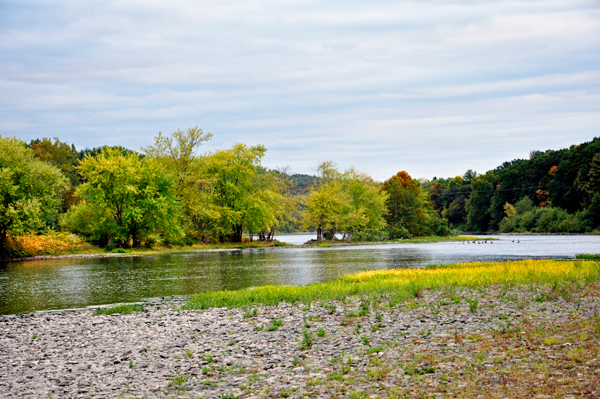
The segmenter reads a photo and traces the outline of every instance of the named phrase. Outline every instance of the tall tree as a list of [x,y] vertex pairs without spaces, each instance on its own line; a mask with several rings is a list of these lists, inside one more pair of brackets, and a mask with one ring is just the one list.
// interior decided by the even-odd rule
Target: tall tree
[[490,207],[495,188],[497,182],[497,178],[493,171],[489,171],[484,175],[479,175],[471,180],[471,194],[469,198],[466,202],[465,208],[467,212],[467,229],[477,231],[487,231],[490,226],[491,217]]
[[405,171],[401,171],[384,182],[381,189],[386,192],[388,196],[386,201],[387,211],[387,229],[391,238],[404,238],[432,234],[437,226],[440,222],[434,210],[430,199],[426,193],[422,191],[420,183],[414,179]]
[[77,192],[83,200],[73,207],[62,219],[62,224],[70,230],[100,240],[106,239],[109,244],[114,240],[121,246],[132,246],[137,247],[151,235],[158,234],[168,237],[179,235],[180,207],[175,195],[175,183],[172,177],[164,173],[160,164],[150,158],[142,158],[135,154],[124,155],[119,149],[106,148],[96,157],[87,156],[81,163],[79,170],[86,183],[79,186]]
[[221,241],[228,240],[241,243],[244,230],[250,229],[256,232],[267,228],[276,222],[272,201],[278,200],[273,192],[260,192],[257,180],[262,172],[261,160],[267,150],[262,144],[250,147],[242,143],[238,143],[228,150],[220,150],[202,157],[202,173],[207,183],[203,190],[206,192],[206,197],[210,199],[210,208],[214,210],[215,222],[212,226],[214,235],[218,236]]
[[68,185],[62,196],[62,203],[61,212],[64,213],[74,204],[79,200],[75,193],[76,187],[81,183],[81,179],[77,170],[77,166],[79,162],[78,157],[78,153],[74,145],[70,145],[65,142],[61,142],[56,136],[53,142],[50,138],[37,139],[33,140],[26,146],[32,150],[35,157],[43,161],[49,162],[59,168],[63,174],[68,180]]
[[61,196],[67,186],[67,180],[58,168],[46,162],[41,161],[35,158],[32,151],[26,148],[25,143],[15,138],[5,137],[0,136],[0,255],[7,256],[7,242],[9,235],[15,237],[44,227],[56,218],[61,202]]
[[149,157],[157,160],[167,172],[174,178],[176,183],[175,192],[182,206],[183,214],[183,226],[187,234],[195,236],[201,241],[206,241],[208,228],[218,217],[217,212],[211,204],[210,191],[205,189],[209,183],[202,173],[201,157],[197,152],[203,142],[211,140],[212,134],[204,131],[196,126],[183,131],[179,129],[166,137],[159,133],[153,145],[142,147],[142,151]]
[[343,172],[339,172],[336,164],[329,160],[320,164],[318,168],[319,178],[317,186],[311,191],[305,201],[306,208],[303,213],[303,222],[304,228],[316,228],[318,241],[325,238],[325,231],[333,238],[336,232],[342,233],[345,239],[351,240],[356,236],[361,240],[383,239],[382,232],[385,227],[384,213],[386,213],[385,202],[386,194],[379,191],[377,184],[372,181],[371,177],[351,167]]

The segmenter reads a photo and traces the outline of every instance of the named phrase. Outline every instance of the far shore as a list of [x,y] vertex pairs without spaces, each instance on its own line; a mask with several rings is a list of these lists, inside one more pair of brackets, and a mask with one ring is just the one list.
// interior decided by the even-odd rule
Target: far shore
[[324,240],[320,242],[313,240],[304,244],[298,245],[283,243],[277,241],[269,242],[254,241],[241,243],[232,243],[197,245],[187,247],[157,248],[148,248],[126,249],[121,252],[105,252],[100,248],[94,247],[94,252],[68,253],[61,253],[53,255],[41,255],[17,258],[0,259],[0,262],[11,262],[62,259],[95,258],[135,257],[183,254],[225,252],[232,252],[246,250],[262,250],[276,248],[298,248],[344,246],[355,246],[372,245],[412,243],[430,243],[439,242],[476,240],[486,240],[486,238],[475,237],[471,236],[459,235],[460,236],[444,237],[435,236],[417,237],[408,239],[366,242],[350,242],[338,240],[334,241]]

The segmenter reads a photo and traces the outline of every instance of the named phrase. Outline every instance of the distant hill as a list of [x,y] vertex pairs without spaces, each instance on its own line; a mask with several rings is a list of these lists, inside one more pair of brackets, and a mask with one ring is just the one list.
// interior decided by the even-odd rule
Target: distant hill
[[311,175],[303,174],[293,174],[289,176],[293,184],[291,191],[294,195],[300,195],[308,193],[314,185],[316,185],[320,179],[319,177]]

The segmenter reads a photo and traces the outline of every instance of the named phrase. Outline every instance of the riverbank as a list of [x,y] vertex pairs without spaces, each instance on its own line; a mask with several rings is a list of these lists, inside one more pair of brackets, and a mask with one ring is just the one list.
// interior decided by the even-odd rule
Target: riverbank
[[600,393],[600,321],[597,314],[600,308],[600,291],[596,284],[566,299],[547,287],[511,288],[491,287],[485,290],[458,289],[452,292],[429,292],[393,308],[380,303],[354,300],[255,308],[251,310],[214,308],[200,312],[178,310],[176,304],[148,306],[144,312],[126,315],[94,316],[92,312],[73,312],[0,319],[0,396],[69,398],[156,397],[192,398],[275,397],[349,397],[353,398],[416,397],[537,397],[597,397]]
[[198,244],[190,246],[172,247],[139,248],[131,249],[116,249],[109,252],[97,247],[93,247],[88,251],[80,251],[76,253],[70,252],[62,253],[58,252],[53,255],[40,255],[24,257],[4,259],[0,259],[0,261],[6,262],[10,262],[34,260],[91,258],[124,257],[135,257],[161,255],[184,254],[240,251],[246,249],[262,249],[278,247],[294,247],[294,245],[276,242],[270,242],[266,243],[260,242],[246,242],[244,243],[202,244]]
[[[115,249],[110,252],[105,251],[101,248],[86,244],[84,247],[57,249],[48,254],[44,254],[14,258],[0,259],[0,262],[10,262],[36,260],[61,259],[124,257],[131,257],[161,255],[226,252],[254,249],[261,249],[289,247],[297,248],[304,245],[296,245],[275,241],[271,242],[247,241],[243,243],[197,244],[190,246],[183,246],[125,249]],[[315,247],[372,245],[406,243],[425,243],[457,241],[490,241],[494,239],[479,238],[470,236],[441,237],[436,236],[429,236],[400,240],[393,240],[374,242],[323,241],[305,245]]]
[[[215,293],[216,298],[228,297],[230,309],[210,306],[209,297],[195,296],[188,301],[145,304],[143,312],[94,316],[94,310],[0,317],[0,396],[71,398],[146,397],[206,398],[241,397],[349,397],[353,398],[388,397],[596,397],[600,395],[600,262],[581,262],[524,261],[502,263],[454,265],[429,268],[413,278],[403,270],[360,273],[332,282],[303,287],[262,288]],[[395,287],[403,295],[394,297],[387,290]],[[272,306],[256,305],[270,299]],[[241,298],[236,302],[231,300],[236,294]]]

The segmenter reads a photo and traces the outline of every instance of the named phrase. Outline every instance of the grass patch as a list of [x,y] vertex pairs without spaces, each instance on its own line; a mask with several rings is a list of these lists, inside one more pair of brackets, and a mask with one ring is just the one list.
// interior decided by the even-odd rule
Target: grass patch
[[191,297],[184,307],[198,309],[217,307],[239,308],[260,304],[266,306],[273,306],[283,302],[290,303],[307,303],[318,301],[342,300],[350,296],[361,296],[373,299],[384,297],[395,303],[402,303],[409,299],[418,297],[418,293],[431,289],[445,289],[458,287],[475,288],[495,285],[510,286],[526,286],[534,283],[552,286],[567,283],[585,283],[600,280],[600,261],[564,261],[542,260],[525,260],[508,262],[483,262],[430,266],[424,269],[404,269],[369,271],[341,277],[331,282],[317,283],[304,286],[265,286],[257,288],[234,291],[213,291],[200,293]]
[[139,304],[120,304],[115,306],[107,308],[97,308],[94,313],[95,316],[102,315],[109,315],[117,313],[123,314],[128,314],[132,313],[136,311],[143,311],[143,305]]
[[280,319],[275,319],[271,322],[273,323],[265,330],[270,331],[276,331],[277,329],[283,325],[283,321]]
[[577,256],[576,254],[576,259],[593,260],[600,260],[600,254],[578,254]]

